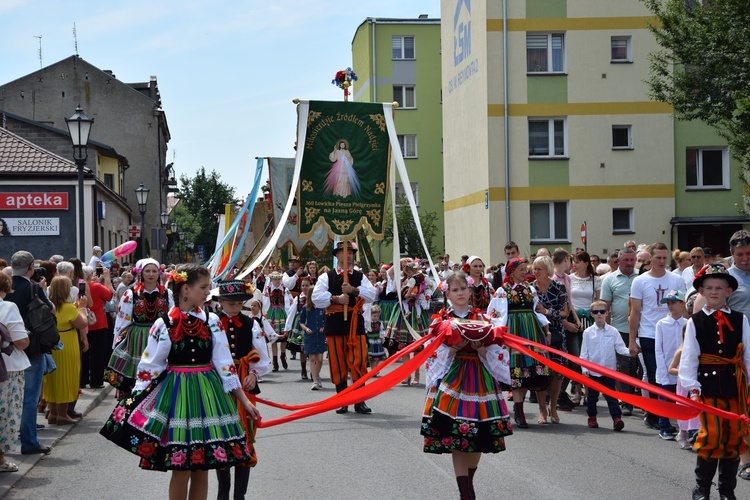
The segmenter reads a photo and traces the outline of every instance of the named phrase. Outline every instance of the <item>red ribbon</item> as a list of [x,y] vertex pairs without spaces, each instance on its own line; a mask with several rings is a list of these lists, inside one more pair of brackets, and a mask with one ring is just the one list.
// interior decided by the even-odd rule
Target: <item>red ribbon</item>
[[721,343],[724,344],[724,327],[727,327],[731,332],[735,330],[726,317],[722,310],[717,310],[714,314],[717,321],[718,331]]
[[237,328],[241,328],[241,322],[238,316],[229,317],[225,315],[222,315],[220,319],[225,331],[228,331],[228,327],[230,322]]

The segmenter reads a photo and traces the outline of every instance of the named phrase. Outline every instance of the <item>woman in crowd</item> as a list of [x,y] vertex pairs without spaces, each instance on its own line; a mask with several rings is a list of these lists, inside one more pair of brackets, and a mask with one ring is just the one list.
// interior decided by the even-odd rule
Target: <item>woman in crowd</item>
[[5,457],[6,453],[18,453],[22,450],[19,436],[24,394],[24,370],[31,365],[23,350],[29,345],[29,340],[23,320],[16,304],[12,302],[7,302],[3,300],[7,294],[12,293],[11,284],[11,278],[4,273],[0,273],[0,324],[6,325],[9,335],[9,339],[2,338],[2,362],[6,371],[6,379],[0,378],[0,408],[4,409],[0,413],[0,472],[18,472],[18,466]]
[[57,326],[62,344],[62,349],[54,349],[51,354],[58,369],[44,376],[43,396],[49,407],[48,423],[59,425],[67,425],[77,423],[79,419],[71,418],[68,414],[68,405],[78,400],[78,386],[81,363],[79,348],[79,339],[84,353],[88,351],[89,346],[86,336],[78,332],[85,329],[87,322],[85,302],[86,297],[79,297],[75,304],[70,302],[70,290],[72,286],[70,279],[64,276],[56,276],[50,284],[48,297],[55,307],[55,314],[57,321]]
[[488,307],[492,297],[494,290],[492,286],[485,276],[484,270],[486,266],[478,256],[470,256],[464,266],[466,268],[465,273],[468,274],[471,283],[469,287],[472,294],[471,304],[482,313],[486,313]]
[[110,300],[114,293],[111,282],[109,269],[104,268],[102,274],[103,284],[99,282],[93,268],[89,266],[83,266],[83,271],[86,282],[86,294],[91,297],[92,304],[89,308],[95,315],[96,321],[89,326],[87,336],[89,348],[82,356],[80,379],[80,386],[85,387],[88,383],[92,389],[104,388],[104,372],[112,350],[111,346],[113,340],[108,334],[108,325],[107,314],[104,309],[104,303]]
[[[482,453],[497,453],[505,450],[505,436],[512,434],[507,406],[504,400],[501,384],[509,385],[511,381],[508,369],[508,352],[495,342],[471,341],[462,332],[460,340],[449,337],[437,350],[434,359],[426,365],[426,384],[428,391],[422,419],[421,434],[424,438],[423,452],[437,454],[450,453],[461,499],[476,498],[473,481]],[[446,298],[450,300],[452,308],[445,307],[431,327],[431,333],[438,334],[444,328],[461,330],[461,326],[452,321],[456,319],[486,322],[486,318],[470,305],[471,294],[467,276],[461,271],[450,275],[441,285]]]
[[293,299],[285,325],[285,331],[288,335],[287,346],[290,351],[295,352],[300,352],[301,376],[302,380],[308,380],[307,367],[307,354],[304,348],[304,331],[301,327],[300,322],[300,316],[305,308],[307,297],[306,290],[312,286],[312,279],[308,274],[299,278],[300,290],[300,294]]
[[228,393],[232,393],[244,408],[249,418],[257,420],[260,415],[243,391],[234,366],[226,336],[220,325],[218,317],[201,309],[209,295],[212,285],[209,271],[197,264],[183,264],[171,273],[169,284],[179,307],[173,307],[166,319],[160,317],[154,325],[138,368],[138,380],[134,388],[139,394],[130,400],[121,400],[100,432],[119,446],[141,457],[140,466],[145,469],[173,471],[169,488],[169,499],[206,499],[208,494],[208,470],[249,463],[253,445],[246,440],[236,405]]
[[310,370],[313,383],[311,390],[320,390],[323,386],[320,377],[323,360],[323,354],[326,350],[326,340],[323,332],[323,328],[325,320],[325,309],[315,308],[311,298],[313,287],[308,281],[304,281],[302,286],[304,287],[304,300],[299,317],[299,327],[304,333],[304,350],[308,357],[310,364]]
[[[584,330],[595,323],[590,313],[590,304],[599,299],[601,287],[601,278],[597,276],[588,253],[584,251],[579,251],[573,257],[573,271],[570,276],[570,301],[579,320],[580,329],[576,336],[577,348],[574,352],[580,352]],[[577,405],[581,403],[583,390],[581,384],[575,384],[575,391],[573,399],[573,403]]]
[[[378,295],[377,301],[381,309],[381,319],[386,322],[389,321],[398,307],[398,294],[395,290],[395,286],[391,283],[389,286],[389,281],[393,282],[390,272],[391,266],[385,264],[380,267],[379,280],[376,287]],[[390,340],[386,337],[383,343],[384,346],[391,354],[396,352],[397,348],[390,346]]]
[[673,257],[675,268],[671,271],[678,275],[682,276],[685,269],[691,266],[691,260],[690,253],[685,251],[681,251],[677,249],[673,251]]
[[113,352],[108,363],[109,375],[108,382],[118,389],[121,397],[127,397],[135,383],[137,367],[148,340],[149,331],[157,319],[165,314],[175,305],[171,292],[160,283],[159,262],[149,257],[137,262],[133,272],[138,276],[134,287],[125,291],[120,300],[114,330]]
[[[527,266],[525,259],[513,258],[506,265],[505,270],[506,274],[503,285],[496,290],[487,312],[497,326],[507,326],[509,332],[522,338],[542,344],[550,344],[548,327],[549,321],[542,313],[536,313],[538,298],[535,288],[526,282]],[[514,419],[518,428],[528,428],[523,407],[525,397],[528,390],[536,392],[539,409],[538,424],[547,424],[546,392],[549,385],[550,369],[530,356],[526,356],[515,350],[511,350],[510,361],[511,387],[514,404]],[[547,351],[534,349],[541,355],[548,357]]]
[[[263,311],[277,334],[281,345],[281,353],[280,355],[281,363],[284,369],[288,368],[286,353],[287,348],[285,334],[286,321],[292,301],[292,297],[286,288],[282,283],[282,273],[276,271],[272,271],[263,293]],[[273,366],[272,371],[279,371],[279,356],[277,342],[272,345],[272,360]]]
[[[536,289],[539,299],[535,311],[544,315],[549,322],[550,342],[551,347],[563,352],[567,352],[564,329],[561,321],[568,316],[569,312],[567,294],[563,285],[559,282],[552,280],[554,269],[552,259],[546,256],[536,257],[533,263],[533,272],[535,279],[533,285]],[[548,412],[552,423],[556,424],[560,422],[555,403],[559,397],[563,376],[555,373],[551,375],[549,387],[549,399]],[[550,353],[550,359],[564,366],[568,363],[562,356]]]

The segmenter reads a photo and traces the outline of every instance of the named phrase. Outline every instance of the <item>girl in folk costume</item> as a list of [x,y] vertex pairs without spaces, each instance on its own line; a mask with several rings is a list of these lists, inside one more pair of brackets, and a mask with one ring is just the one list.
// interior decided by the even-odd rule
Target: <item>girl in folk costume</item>
[[313,285],[310,276],[305,276],[299,279],[300,287],[300,293],[295,297],[291,306],[289,312],[285,326],[285,331],[289,337],[287,342],[289,350],[297,349],[300,353],[301,378],[308,381],[307,370],[307,357],[304,348],[304,331],[301,329],[299,317],[306,304],[307,296],[306,292]]
[[[254,328],[257,323],[249,317],[241,313],[244,302],[253,298],[254,288],[251,283],[246,283],[241,280],[220,281],[218,300],[223,311],[219,314],[220,325],[226,334],[231,354],[244,391],[252,401],[252,395],[259,395],[258,379],[270,371],[270,360],[265,340],[262,335],[255,335]],[[257,458],[253,450],[251,459],[247,465],[239,465],[235,467],[235,478],[234,499],[243,498],[247,491],[250,469],[257,464]],[[231,485],[231,468],[221,468],[216,470],[219,487],[217,498],[221,500],[229,500]],[[240,405],[240,416],[246,435],[254,442],[255,429],[250,426]]]
[[[395,286],[391,284],[389,288],[389,283],[393,281],[392,273],[388,273],[392,266],[388,265],[383,265],[380,269],[380,279],[375,286],[378,293],[377,302],[381,309],[381,319],[388,322],[399,306],[398,294],[395,290]],[[395,353],[397,349],[390,345],[390,341],[387,337],[383,339],[383,346],[390,352]],[[384,336],[387,329],[383,328]]]
[[488,307],[493,295],[494,291],[492,286],[484,275],[485,265],[479,257],[475,256],[470,256],[465,264],[463,271],[472,279],[473,284],[470,288],[472,295],[472,303],[475,308],[479,309],[482,313],[486,313]]
[[165,471],[172,470],[169,492],[169,500],[208,498],[208,469],[224,468],[250,462],[253,450],[252,445],[247,439],[231,392],[244,409],[248,418],[254,420],[260,418],[259,412],[243,392],[229,348],[226,336],[216,315],[207,313],[200,308],[206,299],[212,286],[209,271],[196,264],[183,264],[170,274],[169,284],[179,305],[169,311],[168,317],[158,319],[151,329],[147,346],[142,355],[133,396],[120,401],[100,433],[119,446],[141,457],[141,468]]
[[160,265],[155,259],[147,258],[138,261],[133,271],[136,277],[136,281],[133,287],[125,291],[120,300],[114,330],[113,352],[108,363],[108,382],[120,391],[120,397],[126,397],[135,385],[136,371],[143,351],[148,341],[149,331],[158,318],[165,315],[174,305],[172,291],[160,284]]
[[[533,286],[526,282],[527,269],[525,260],[514,258],[505,265],[506,275],[502,286],[497,289],[488,308],[488,313],[494,324],[507,327],[509,333],[542,344],[549,345],[550,341],[548,326],[549,322],[545,316],[536,312],[538,301],[537,293]],[[516,351],[511,350],[510,362],[511,386],[514,404],[514,419],[518,428],[527,428],[523,405],[527,390],[536,391],[539,408],[538,424],[547,424],[546,394],[551,373],[548,367],[535,360]],[[546,351],[536,350],[540,354],[548,358]]]
[[[420,271],[419,263],[409,257],[401,261],[404,274],[400,293],[401,303],[394,311],[388,323],[386,334],[392,350],[394,346],[399,350],[407,346],[414,340],[405,323],[406,321],[418,334],[423,335],[429,327],[429,316],[430,300],[432,293],[432,284],[428,277]],[[419,370],[417,370],[412,381],[412,375],[403,383],[414,385],[419,384]],[[391,288],[387,291],[392,291],[396,280],[388,282]]]
[[420,432],[424,437],[423,451],[427,453],[451,453],[454,471],[462,499],[475,499],[473,480],[482,453],[497,453],[505,450],[505,436],[513,434],[501,385],[511,383],[508,364],[509,354],[502,346],[502,340],[493,334],[491,323],[478,309],[471,309],[471,281],[463,272],[454,272],[441,284],[441,288],[453,307],[441,310],[436,316],[430,330],[435,336],[445,329],[452,331],[426,364],[426,384],[428,391]]
[[[281,346],[281,362],[284,369],[288,369],[288,364],[286,356],[286,339],[285,328],[289,310],[292,302],[292,298],[287,289],[282,283],[282,273],[275,271],[269,275],[269,279],[263,293],[263,311],[274,330],[278,335]],[[279,368],[278,346],[275,342],[272,346],[273,363],[273,367],[272,371],[276,372]]]
[[[371,370],[375,368],[385,357],[386,353],[383,349],[383,345],[381,335],[382,328],[381,317],[381,309],[378,304],[374,304],[370,307],[370,311],[369,331],[366,330],[366,335],[368,343],[368,356]],[[378,377],[379,373],[373,376]]]

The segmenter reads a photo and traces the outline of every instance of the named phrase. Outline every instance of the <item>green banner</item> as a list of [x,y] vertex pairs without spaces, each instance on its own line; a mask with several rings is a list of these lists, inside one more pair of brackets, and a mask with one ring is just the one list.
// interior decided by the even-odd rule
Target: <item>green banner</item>
[[299,216],[298,228],[300,238],[310,238],[318,225],[325,227],[331,238],[352,239],[361,226],[374,239],[383,239],[389,161],[389,140],[385,120],[383,104],[367,103],[310,101],[298,192]]

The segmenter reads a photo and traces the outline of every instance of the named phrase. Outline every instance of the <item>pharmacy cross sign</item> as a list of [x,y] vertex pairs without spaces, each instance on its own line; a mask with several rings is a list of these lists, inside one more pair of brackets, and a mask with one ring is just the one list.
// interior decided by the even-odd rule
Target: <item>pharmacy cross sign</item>
[[140,229],[138,225],[130,225],[128,229],[129,234],[132,238],[136,238],[140,236]]

